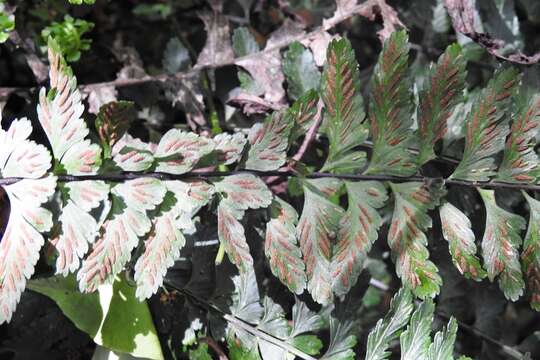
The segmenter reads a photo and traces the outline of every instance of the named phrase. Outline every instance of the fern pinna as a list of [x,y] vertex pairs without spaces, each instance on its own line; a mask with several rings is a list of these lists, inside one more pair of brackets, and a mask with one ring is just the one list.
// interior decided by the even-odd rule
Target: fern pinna
[[[439,209],[443,235],[456,269],[466,277],[478,281],[487,276],[491,282],[497,279],[506,298],[515,301],[528,289],[533,308],[540,309],[539,201],[530,193],[522,193],[532,211],[524,241],[525,219],[498,206],[494,188],[501,187],[538,190],[539,164],[534,145],[540,122],[540,98],[521,85],[516,69],[498,69],[485,89],[476,98],[463,126],[465,137],[463,156],[448,178],[418,176],[438,155],[453,109],[464,100],[465,64],[459,45],[451,45],[430,68],[416,108],[408,78],[408,41],[406,32],[395,32],[385,43],[372,77],[369,102],[364,108],[357,63],[348,39],[335,39],[329,44],[320,89],[300,95],[291,107],[269,115],[263,123],[254,125],[245,136],[242,132],[207,137],[178,129],[167,131],[157,143],[146,143],[128,134],[130,102],[105,104],[96,120],[97,136],[92,135],[83,117],[84,108],[74,75],[65,62],[54,40],[49,40],[50,88],[40,90],[37,118],[49,142],[49,149],[29,139],[33,127],[28,119],[13,120],[8,128],[1,131],[1,181],[12,208],[0,247],[0,322],[9,321],[39,258],[46,236],[55,253],[54,268],[61,277],[75,272],[80,292],[92,292],[113,281],[132,262],[139,300],[152,296],[162,284],[168,268],[178,259],[187,235],[197,232],[195,215],[203,208],[217,215],[217,233],[222,248],[241,273],[236,287],[245,292],[249,276],[253,281],[253,261],[243,220],[247,211],[262,209],[266,218],[264,249],[272,273],[293,293],[309,292],[315,301],[326,306],[344,297],[356,283],[375,240],[385,236],[403,288],[392,302],[390,314],[379,322],[368,338],[367,359],[387,359],[388,345],[406,325],[400,337],[402,352],[411,358],[448,358],[457,327],[454,320],[431,341],[430,332],[433,303],[443,281],[435,264],[430,258],[428,240],[433,210]],[[477,187],[488,214],[479,253],[468,216],[444,197],[449,186]],[[318,173],[286,157],[295,141],[323,120],[320,131],[327,140],[328,152]],[[304,200],[302,212],[272,192],[264,180],[269,176],[295,176]],[[275,317],[282,318],[282,311],[267,298],[258,327]],[[330,324],[332,337],[347,339],[348,327]],[[280,337],[292,340],[305,330],[286,327]],[[385,233],[380,231],[387,220],[380,213],[384,208],[394,209]],[[250,344],[250,340],[232,329],[228,336]],[[412,294],[425,300],[413,313]],[[338,351],[331,344],[326,357],[350,347]],[[295,316],[312,316],[296,308]]]

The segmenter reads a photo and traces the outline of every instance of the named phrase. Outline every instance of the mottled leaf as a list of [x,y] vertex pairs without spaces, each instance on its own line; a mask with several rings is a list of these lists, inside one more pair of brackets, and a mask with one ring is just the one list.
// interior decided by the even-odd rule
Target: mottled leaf
[[390,183],[394,198],[394,210],[388,236],[388,243],[392,251],[392,257],[396,265],[396,272],[405,286],[411,289],[415,295],[423,299],[433,297],[438,294],[442,280],[434,263],[429,260],[429,252],[427,246],[427,238],[425,232],[433,223],[427,211],[435,207],[444,191],[439,184],[430,184],[415,182],[408,182],[399,184]]
[[0,323],[9,322],[24,289],[27,281],[34,272],[34,267],[39,258],[40,250],[44,243],[44,239],[41,233],[49,230],[52,226],[52,214],[40,206],[53,195],[56,185],[56,178],[51,176],[41,179],[25,179],[13,184],[2,187],[9,199],[11,209],[8,222],[0,243]]
[[411,140],[411,127],[412,123],[411,108],[412,101],[407,77],[408,55],[409,51],[408,36],[404,30],[392,34],[390,38],[385,42],[372,78],[371,89],[370,114],[371,134],[374,143],[372,157],[366,173],[373,174],[383,174],[401,176],[410,176],[416,172],[416,164],[411,154],[408,150]]
[[310,90],[318,90],[321,76],[320,72],[315,64],[312,52],[298,42],[295,42],[290,45],[288,50],[284,54],[282,69],[288,84],[288,95],[295,100],[305,93]]
[[506,136],[509,132],[507,118],[504,116],[511,98],[519,81],[519,76],[516,69],[509,68],[497,72],[476,100],[466,121],[465,128],[465,147],[462,159],[452,175],[451,178],[475,181],[487,181],[493,175],[496,166],[493,156],[503,149]]
[[97,170],[101,154],[101,150],[97,144],[92,144],[85,139],[89,132],[86,123],[81,117],[84,111],[80,92],[77,87],[76,79],[62,57],[59,47],[54,40],[49,39],[48,52],[50,67],[49,73],[51,89],[47,92],[44,87],[40,90],[39,101],[37,111],[39,120],[51,145],[54,158],[63,165],[63,170],[69,174],[94,174]]
[[284,112],[275,112],[267,117],[263,125],[257,124],[251,128],[248,137],[250,146],[245,166],[248,169],[264,171],[276,170],[285,163],[289,136],[293,125],[291,117],[286,116]]
[[215,143],[215,147],[214,151],[217,152],[217,156],[219,163],[226,165],[232,164],[238,161],[241,157],[245,146],[247,142],[246,137],[241,133],[227,134],[229,133],[222,133],[217,135],[212,139]]
[[99,112],[95,121],[95,126],[99,136],[103,148],[107,157],[110,150],[124,135],[130,126],[134,114],[133,107],[134,103],[127,101],[112,101],[100,107]]
[[307,287],[314,300],[322,304],[328,304],[333,300],[332,288],[333,280],[331,270],[332,248],[338,235],[339,227],[339,222],[344,215],[343,209],[328,200],[325,192],[326,188],[334,186],[335,179],[305,180],[303,185],[304,193],[304,208],[297,227],[297,234],[306,266]]
[[80,261],[88,250],[88,244],[93,244],[98,232],[98,223],[94,217],[90,214],[91,210],[99,206],[101,202],[107,200],[109,192],[109,185],[102,181],[82,181],[80,182],[74,182],[63,185],[68,194],[68,199],[63,208],[58,220],[62,225],[61,231],[57,238],[51,240],[58,253],[56,261],[56,273],[65,276],[69,273],[76,271],[79,267]]
[[280,279],[282,283],[286,285],[290,291],[300,295],[304,291],[306,284],[305,266],[302,260],[302,255],[296,236],[296,225],[298,221],[298,215],[295,209],[289,204],[277,197],[275,197],[270,207],[271,220],[266,224],[265,253],[268,259],[273,274]]
[[180,256],[180,251],[185,244],[184,230],[193,231],[194,225],[191,219],[200,208],[207,204],[213,194],[213,187],[205,182],[196,182],[188,183],[180,181],[164,181],[167,191],[160,206],[159,213],[153,221],[153,228],[145,243],[145,250],[136,263],[134,279],[137,283],[136,296],[140,299],[148,298],[157,291],[167,271]]
[[327,159],[321,171],[352,173],[356,172],[365,165],[365,153],[352,150],[366,140],[368,131],[364,123],[365,116],[362,98],[360,92],[358,65],[355,58],[354,52],[349,41],[345,39],[331,41],[327,51],[327,63],[324,70],[322,87],[323,91],[322,95],[325,105],[325,132],[329,139],[330,146]]
[[432,300],[428,299],[421,303],[411,316],[410,323],[405,331],[400,335],[401,353],[401,360],[428,360],[428,352],[431,342],[430,333],[433,320],[433,315],[435,307]]
[[232,200],[226,199],[220,202],[217,209],[218,223],[218,235],[220,242],[232,263],[238,267],[241,273],[247,271],[253,267],[253,261],[247,241],[243,225],[239,221],[243,216],[243,211],[237,209]]
[[539,175],[539,160],[534,148],[536,144],[536,136],[538,132],[540,124],[540,95],[527,96],[520,93],[514,97],[514,108],[513,121],[510,134],[506,142],[503,159],[497,174],[497,179],[508,182],[535,182]]
[[318,103],[319,97],[316,91],[312,90],[304,94],[297,99],[290,108],[287,109],[285,116],[290,117],[291,121],[294,125],[293,129],[291,132],[291,143],[300,136],[306,134],[312,126],[317,115],[318,109]]
[[529,292],[531,293],[530,303],[532,308],[540,312],[540,201],[537,200],[528,195],[524,191],[524,195],[529,205],[530,219],[526,235],[524,240],[523,251],[521,255],[522,264],[522,268],[526,278]]
[[388,349],[391,342],[399,336],[399,332],[408,322],[414,306],[412,300],[411,292],[409,290],[402,288],[394,296],[390,304],[390,309],[383,319],[380,319],[369,334],[367,342],[366,360],[382,360],[387,359],[390,355]]
[[272,194],[264,182],[259,178],[251,174],[239,174],[235,175],[227,176],[218,182],[214,182],[216,192],[224,194],[232,207],[239,210],[242,210],[262,208],[269,206],[272,200]]
[[114,278],[122,269],[131,256],[131,252],[138,244],[139,238],[148,233],[151,227],[151,221],[146,212],[153,209],[162,202],[166,191],[165,185],[161,181],[151,178],[139,178],[116,185],[111,191],[112,197],[112,207],[108,216],[102,227],[101,234],[88,256],[83,262],[82,266],[77,275],[81,291],[88,292],[94,291],[99,285],[112,282]]
[[113,147],[111,153],[114,163],[124,171],[132,171],[136,172],[145,170],[151,167],[154,161],[153,148],[151,144],[147,144],[136,138],[134,138],[128,134],[125,134]]
[[157,162],[156,171],[177,174],[182,174],[191,170],[203,156],[208,154],[214,150],[215,144],[209,139],[190,132],[186,132],[176,129],[171,129],[162,137],[155,151],[154,156]]
[[433,148],[437,141],[443,138],[447,130],[447,123],[454,110],[455,106],[461,101],[465,85],[466,69],[465,59],[458,44],[450,45],[440,57],[436,65],[432,64],[430,68],[426,86],[419,96],[420,102],[420,112],[418,120],[420,147],[418,158],[418,164],[421,165],[435,157]]
[[521,230],[525,228],[526,224],[525,220],[520,216],[511,213],[503,209],[496,204],[494,190],[478,189],[486,208],[486,225],[484,235],[482,241],[482,253],[489,279],[493,281],[496,276],[499,275],[499,284],[507,299],[514,301],[518,299],[523,293],[525,285],[520,266],[518,249],[522,242],[520,235]]
[[471,228],[471,223],[467,216],[457,208],[451,204],[447,202],[440,209],[440,214],[443,237],[448,241],[450,253],[454,264],[460,273],[466,277],[480,282],[486,275],[486,273],[483,269],[479,259],[476,254],[477,252],[474,233]]
[[348,195],[348,202],[349,206],[346,213],[340,221],[336,247],[333,251],[331,267],[333,282],[332,289],[338,296],[345,295],[355,283],[364,266],[364,262],[371,247],[378,236],[377,232],[382,223],[382,220],[376,209],[382,207],[387,199],[386,190],[381,183],[369,181],[345,182]]

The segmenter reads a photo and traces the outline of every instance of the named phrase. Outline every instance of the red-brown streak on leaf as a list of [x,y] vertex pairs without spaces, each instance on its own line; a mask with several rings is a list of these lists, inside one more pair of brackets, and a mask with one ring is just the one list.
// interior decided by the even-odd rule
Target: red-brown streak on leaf
[[242,272],[249,271],[253,265],[253,260],[249,251],[249,247],[246,240],[243,226],[235,217],[227,200],[222,200],[218,207],[218,234],[220,242],[222,243],[232,263],[234,263]]

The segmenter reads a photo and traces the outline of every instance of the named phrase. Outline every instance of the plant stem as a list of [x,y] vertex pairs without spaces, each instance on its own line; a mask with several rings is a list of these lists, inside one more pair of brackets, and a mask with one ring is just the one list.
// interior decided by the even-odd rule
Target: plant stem
[[[219,171],[196,171],[183,174],[173,174],[157,172],[128,172],[113,174],[81,175],[57,175],[57,182],[71,182],[91,180],[99,180],[113,182],[122,182],[133,179],[149,177],[164,180],[206,179],[244,174],[250,174],[262,177],[302,177],[302,175],[293,171],[282,171],[278,170],[270,171],[247,170]],[[509,189],[531,191],[540,191],[540,184],[520,183],[511,183],[496,181],[489,181],[485,182],[418,176],[403,177],[388,175],[339,174],[335,174],[322,172],[314,172],[304,177],[308,178],[335,178],[354,181],[389,181],[397,183],[410,182],[414,181],[421,182],[432,182],[441,181],[448,185],[452,185],[478,188],[495,189]],[[24,178],[14,177],[0,178],[0,186],[9,185],[24,180]]]

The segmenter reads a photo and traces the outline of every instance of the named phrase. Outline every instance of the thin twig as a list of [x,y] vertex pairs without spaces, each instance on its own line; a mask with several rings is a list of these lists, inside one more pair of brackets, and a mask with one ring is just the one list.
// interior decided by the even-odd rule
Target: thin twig
[[318,107],[317,112],[315,116],[315,120],[310,128],[306,134],[304,140],[296,154],[291,158],[298,163],[300,161],[311,144],[315,139],[319,128],[322,122],[322,114],[323,102],[319,99],[317,106]]
[[[113,182],[122,182],[129,180],[140,178],[153,178],[166,181],[167,180],[204,179],[222,177],[243,174],[252,174],[261,177],[268,177],[272,176],[285,177],[328,178],[334,178],[355,181],[388,181],[399,183],[415,181],[420,182],[443,182],[447,185],[454,185],[478,188],[497,189],[509,189],[531,191],[540,191],[540,184],[518,183],[511,183],[496,181],[490,181],[484,182],[421,176],[415,176],[403,177],[388,175],[339,174],[316,172],[304,176],[294,171],[283,171],[279,170],[271,171],[246,170],[220,171],[211,171],[191,172],[183,174],[174,174],[158,172],[127,172],[115,174],[79,175],[57,175],[56,177],[58,182],[71,182],[93,180],[99,180]],[[0,186],[10,185],[25,179],[17,177],[0,178]]]
[[[78,87],[83,91],[89,91],[104,87],[122,87],[136,85],[151,82],[163,82],[173,80],[180,80],[193,74],[208,69],[215,69],[233,65],[251,59],[255,59],[265,55],[282,49],[297,41],[301,42],[315,37],[329,30],[356,15],[364,15],[378,3],[374,0],[368,0],[351,8],[349,12],[335,16],[328,20],[311,32],[305,33],[290,37],[258,52],[252,53],[241,57],[229,59],[219,62],[207,64],[196,65],[192,69],[174,74],[163,74],[152,76],[147,76],[142,78],[120,79],[104,82],[81,85]],[[5,95],[14,92],[34,90],[37,87],[0,87],[0,95]]]

